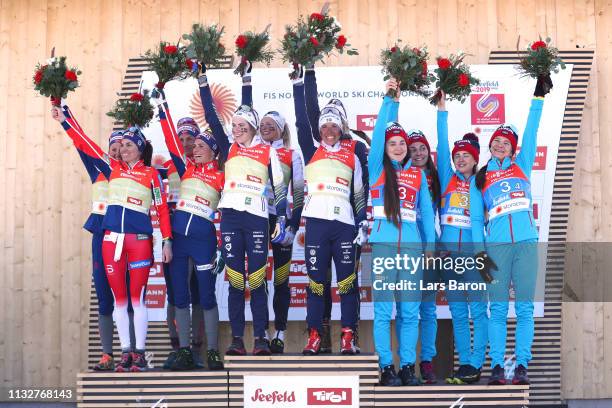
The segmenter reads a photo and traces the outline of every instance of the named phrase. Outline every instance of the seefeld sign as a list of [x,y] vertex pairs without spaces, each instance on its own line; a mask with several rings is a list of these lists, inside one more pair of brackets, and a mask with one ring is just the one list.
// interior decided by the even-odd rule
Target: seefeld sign
[[304,408],[311,407],[359,407],[359,376],[293,376],[289,375],[279,376],[268,376],[244,375],[244,396],[243,403],[246,408],[281,407]]

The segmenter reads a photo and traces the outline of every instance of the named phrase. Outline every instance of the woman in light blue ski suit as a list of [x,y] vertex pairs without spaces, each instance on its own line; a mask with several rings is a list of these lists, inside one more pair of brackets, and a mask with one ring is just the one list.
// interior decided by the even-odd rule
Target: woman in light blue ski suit
[[[416,347],[418,336],[418,321],[420,298],[419,282],[422,277],[422,268],[412,271],[401,269],[396,265],[390,268],[381,268],[385,259],[406,255],[417,258],[422,256],[423,242],[429,243],[428,249],[432,249],[435,242],[434,214],[425,174],[421,169],[412,166],[408,149],[408,136],[397,122],[387,122],[390,118],[397,117],[399,102],[387,96],[383,101],[373,133],[372,145],[368,159],[374,222],[370,238],[372,249],[374,297],[374,315],[373,336],[381,370],[381,384],[389,386],[404,385],[418,385],[419,381],[415,375]],[[393,365],[390,334],[390,324],[394,302],[402,320],[396,321],[401,369],[398,378]],[[415,285],[414,290],[385,290],[382,284],[409,281]],[[418,209],[422,214],[424,237],[420,233],[416,221]],[[387,88],[397,89],[397,82],[393,79],[387,84]]]

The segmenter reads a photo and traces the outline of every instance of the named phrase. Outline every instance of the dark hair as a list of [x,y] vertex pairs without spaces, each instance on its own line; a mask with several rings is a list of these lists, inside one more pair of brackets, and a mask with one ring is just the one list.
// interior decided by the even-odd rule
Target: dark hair
[[431,193],[432,197],[432,202],[435,207],[439,207],[440,200],[441,196],[441,189],[439,177],[431,155],[429,155],[426,163],[424,167],[426,168],[432,180],[432,184],[430,188]]
[[487,162],[481,169],[480,169],[476,175],[475,181],[477,189],[478,188],[481,192],[483,188],[486,180],[486,175],[488,164]]
[[142,153],[141,154],[141,158],[146,166],[151,166],[152,159],[153,153],[153,147],[151,143],[147,140],[145,143],[145,146]]
[[360,130],[350,129],[348,130],[353,133],[359,137],[359,138],[363,139],[364,143],[369,147],[367,148],[371,147],[371,138],[364,132]]
[[[393,223],[396,227],[401,228],[400,225],[401,220],[400,205],[397,177],[397,173],[391,161],[386,153],[383,155],[383,165],[385,177],[384,198],[384,211],[388,221]],[[410,151],[408,150],[405,158],[401,163],[402,167],[410,159]]]

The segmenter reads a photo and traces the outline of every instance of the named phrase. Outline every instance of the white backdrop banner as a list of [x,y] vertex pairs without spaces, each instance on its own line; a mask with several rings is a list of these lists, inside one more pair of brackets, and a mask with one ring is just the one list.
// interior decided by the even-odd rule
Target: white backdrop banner
[[[534,80],[520,77],[513,65],[471,65],[471,71],[482,81],[464,103],[448,102],[450,145],[470,130],[479,136],[481,148],[480,166],[489,160],[488,142],[492,132],[502,123],[512,124],[519,129],[519,146],[526,121],[535,84]],[[567,69],[553,76],[554,89],[546,98],[538,135],[537,153],[531,180],[534,215],[539,232],[540,243],[548,240],[554,178],[562,124],[572,68],[569,64]],[[345,105],[350,127],[371,134],[384,94],[384,84],[380,66],[362,67],[338,67],[320,68],[316,70],[320,107],[331,98],[340,98]],[[298,149],[292,95],[292,85],[288,78],[288,69],[253,69],[253,105],[261,116],[267,111],[276,110],[285,116],[292,129],[293,147]],[[181,117],[192,116],[203,129],[206,125],[196,80],[191,78],[181,81],[172,81],[166,85],[166,93],[173,119],[177,122]],[[405,129],[419,128],[426,135],[432,148],[437,145],[436,124],[436,108],[423,98],[405,94],[401,99],[399,121]],[[240,104],[241,92],[241,79],[230,69],[209,71],[208,76],[218,113],[224,123],[229,124],[232,114]],[[296,236],[290,273],[291,301],[289,320],[306,320],[306,286],[308,281],[304,261],[304,236],[302,227]],[[151,271],[147,293],[150,320],[165,320],[165,287],[161,264],[156,264]],[[361,259],[360,289],[361,301],[361,319],[373,319],[373,311],[370,272],[370,253],[365,247]],[[154,119],[144,132],[154,145],[155,153],[154,162],[159,165],[170,159],[158,120]],[[228,282],[224,276],[217,279],[217,296],[221,320],[227,320]],[[141,88],[151,90],[157,79],[153,72],[144,72]],[[450,318],[444,294],[438,295],[438,317]],[[339,301],[334,280],[332,294],[334,304],[331,318],[339,319]],[[272,255],[270,251],[268,274],[269,294],[273,293],[272,274]],[[543,303],[538,303],[535,310],[536,316],[543,316]],[[541,251],[540,270],[545,269],[545,253]],[[539,291],[543,291],[544,273],[540,273]],[[273,320],[272,296],[269,296],[269,309]],[[161,258],[159,248],[156,252],[156,263]],[[247,319],[252,319],[247,306]],[[249,303],[248,291],[244,302]]]

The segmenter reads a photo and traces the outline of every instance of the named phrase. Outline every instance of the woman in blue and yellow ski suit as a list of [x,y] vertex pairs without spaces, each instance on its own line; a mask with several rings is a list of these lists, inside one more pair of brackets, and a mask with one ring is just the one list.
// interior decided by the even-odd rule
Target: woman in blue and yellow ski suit
[[[455,142],[452,154],[449,148],[448,131],[448,112],[445,105],[445,95],[443,94],[438,105],[437,118],[438,147],[438,172],[442,194],[440,209],[440,219],[441,235],[438,248],[454,257],[470,257],[473,249],[469,199],[470,183],[474,179],[479,157],[479,147],[477,135],[467,133],[463,139]],[[460,384],[477,382],[480,378],[480,371],[485,359],[488,327],[487,305],[485,299],[486,291],[472,290],[468,292],[456,290],[445,290],[452,318],[455,348],[459,356],[459,368],[452,378],[447,379],[447,382]],[[462,273],[446,269],[442,271],[443,278],[447,283],[450,279],[461,282],[483,282],[476,268],[467,268]],[[474,324],[474,337],[472,350],[469,322],[470,314]],[[455,165],[456,171],[451,167],[451,159]]]
[[340,298],[342,331],[340,352],[345,355],[358,353],[354,336],[358,318],[357,279],[355,268],[355,244],[360,245],[366,240],[367,230],[364,195],[360,161],[355,151],[355,143],[341,139],[343,122],[339,109],[330,109],[320,116],[318,124],[321,136],[321,143],[314,140],[306,109],[303,67],[299,67],[299,76],[293,80],[293,93],[298,139],[304,158],[307,191],[303,214],[305,218],[305,254],[309,279],[307,307],[307,320],[309,335],[303,354],[319,354],[321,347],[321,335],[325,305],[324,296],[328,269],[332,258],[335,266]]
[[[205,113],[205,117],[219,146],[222,158],[225,159],[225,181],[219,207],[221,214],[221,234],[223,253],[230,285],[228,299],[228,307],[233,340],[225,354],[232,355],[246,355],[243,339],[245,323],[245,310],[244,300],[246,279],[249,283],[255,342],[253,350],[254,355],[271,355],[269,344],[265,336],[268,323],[267,287],[266,270],[270,238],[273,243],[281,242],[285,238],[286,216],[278,216],[274,232],[270,234],[268,220],[268,200],[266,196],[266,186],[269,179],[273,187],[276,214],[285,214],[287,204],[286,193],[287,189],[283,182],[283,172],[276,150],[263,142],[258,132],[259,120],[257,113],[249,106],[241,105],[232,118],[232,134],[235,142],[230,144],[229,139],[216,113],[204,66],[199,77],[200,94]],[[248,258],[248,279],[245,270],[245,253]]]
[[[406,133],[397,122],[388,122],[388,119],[397,117],[399,102],[386,96],[383,101],[373,133],[372,144],[368,160],[371,194],[374,220],[370,240],[372,247],[373,273],[372,279],[373,283],[381,278],[386,282],[412,281],[416,286],[413,290],[404,290],[394,296],[392,291],[374,288],[374,340],[381,370],[381,384],[391,386],[402,385],[419,385],[415,373],[416,349],[419,329],[419,309],[421,294],[419,283],[423,276],[422,267],[412,272],[394,268],[384,271],[382,276],[375,270],[377,259],[388,258],[406,254],[416,258],[422,257],[424,244],[428,253],[434,248],[435,242],[434,214],[425,174],[421,169],[413,166],[408,151],[408,138]],[[393,303],[396,303],[396,314],[401,314],[401,321],[396,321],[401,369],[398,378],[393,365],[390,334],[390,325]],[[423,237],[417,225],[417,210],[421,212]],[[397,202],[396,217],[392,215],[392,194]],[[397,90],[397,82],[392,79],[386,86]],[[397,185],[397,191],[387,191],[389,182]],[[390,174],[390,170],[395,172],[395,178]]]
[[[490,305],[489,336],[491,364],[493,368],[489,384],[505,384],[504,363],[506,344],[509,286],[512,281],[516,299],[515,308],[517,319],[515,339],[516,367],[513,380],[513,384],[528,384],[527,367],[532,356],[531,349],[534,334],[533,303],[538,265],[537,247],[538,233],[533,216],[530,179],[536,153],[538,129],[544,101],[544,82],[552,84],[549,77],[538,80],[531,104],[520,151],[513,161],[518,142],[518,133],[510,126],[500,126],[491,137],[489,147],[492,157],[480,171],[470,187],[470,208],[472,220],[472,237],[476,247],[474,251],[491,258],[497,266],[497,270],[491,270],[492,281],[488,288]],[[488,215],[485,223],[485,211]]]
[[[287,328],[288,314],[291,296],[289,284],[290,268],[293,250],[293,242],[295,235],[299,230],[304,198],[304,170],[300,151],[291,148],[291,133],[284,117],[278,111],[270,111],[262,116],[260,123],[260,134],[264,143],[268,144],[276,151],[283,170],[283,183],[287,188],[291,187],[293,201],[290,209],[288,205],[286,215],[288,221],[285,230],[285,239],[281,242],[271,244],[273,257],[274,282],[273,309],[275,334],[271,336],[270,349],[273,354],[282,354],[284,350],[284,335]],[[251,72],[252,64],[246,60],[247,68],[242,77],[242,105],[253,106]],[[278,215],[274,203],[274,192],[270,181],[266,187],[266,194],[268,202],[270,234],[272,233],[276,225]]]
[[[366,144],[360,140],[353,139],[352,132],[349,128],[346,111],[342,102],[338,99],[331,99],[322,109],[319,107],[318,88],[314,65],[305,70],[304,83],[304,89],[306,101],[306,109],[313,137],[315,141],[320,142],[321,138],[319,127],[319,119],[322,113],[332,110],[337,111],[341,116],[343,122],[341,139],[347,143],[351,143],[351,147],[359,159],[361,166],[361,176],[364,189],[364,202],[368,204],[369,194],[368,187],[369,179],[367,162],[368,156],[368,148]],[[324,315],[321,334],[321,344],[320,353],[332,353],[330,326],[332,307],[333,305],[331,291],[331,265],[329,266],[327,279],[324,289]],[[356,346],[358,349],[358,336],[356,327],[355,332],[355,340]],[[357,248],[356,258],[360,257],[360,252]],[[359,290],[357,290],[356,295],[359,303]],[[359,228],[358,221],[355,226]]]

